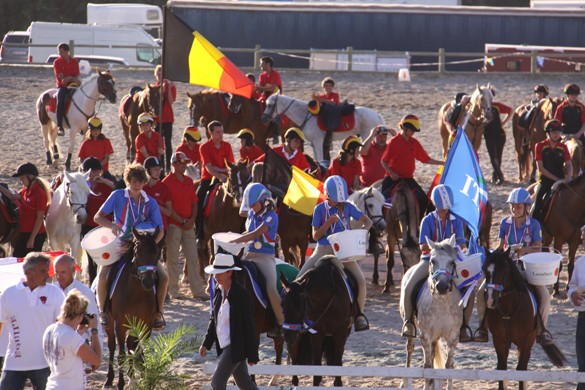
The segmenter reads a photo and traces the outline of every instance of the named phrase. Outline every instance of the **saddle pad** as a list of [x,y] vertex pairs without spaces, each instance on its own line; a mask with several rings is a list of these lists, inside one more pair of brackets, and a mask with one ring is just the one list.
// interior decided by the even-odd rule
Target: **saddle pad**
[[[343,280],[346,287],[347,292],[351,303],[353,304],[355,299],[355,293],[353,289],[351,287],[347,278],[348,277],[342,277]],[[347,273],[350,271],[346,270],[346,274]]]
[[223,115],[228,117],[232,115],[233,114],[229,111],[228,106],[226,100],[226,98],[229,99],[229,95],[221,93],[218,93],[218,96],[220,108],[223,114]]
[[126,94],[122,99],[119,106],[118,111],[119,115],[124,116],[128,115],[127,114],[127,111],[129,107],[129,105],[132,99],[130,94]]
[[5,220],[10,224],[16,224],[16,219],[12,216],[3,200],[0,199],[0,209]]
[[265,310],[268,305],[268,301],[260,285],[257,280],[255,275],[258,271],[253,263],[246,261],[242,261],[242,265],[248,275],[250,280],[251,280],[253,289],[256,297],[263,307]]
[[534,317],[538,312],[538,306],[537,301],[533,292],[530,289],[528,290],[531,301]]
[[[346,115],[342,115],[341,119],[340,124],[337,129],[332,130],[335,132],[344,132],[349,131],[353,129],[355,125],[355,117],[354,113]],[[317,123],[319,128],[323,131],[327,131],[327,125],[320,114],[317,118]]]
[[211,214],[211,210],[214,198],[216,197],[219,186],[220,185],[216,185],[208,194],[206,198],[206,202],[204,205],[203,214],[205,218],[209,218]]
[[[116,287],[122,272],[125,267],[127,263],[127,261],[118,261],[120,262],[116,263],[116,268],[112,268],[109,270],[107,278],[109,279],[109,276],[108,278],[110,272],[115,271],[116,273],[115,277],[112,283],[111,284],[109,292],[108,297],[111,300]],[[97,277],[96,280],[98,279]]]
[[[47,109],[49,112],[56,113],[57,102],[56,95],[56,94],[51,96],[47,105]],[[67,98],[66,101],[64,114],[67,114],[69,110],[72,100],[71,98]]]

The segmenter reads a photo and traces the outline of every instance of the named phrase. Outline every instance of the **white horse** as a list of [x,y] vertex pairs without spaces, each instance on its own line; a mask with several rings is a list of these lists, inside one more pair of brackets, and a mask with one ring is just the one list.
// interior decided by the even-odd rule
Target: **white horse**
[[[458,344],[460,330],[463,320],[463,308],[459,304],[461,297],[459,290],[454,285],[453,279],[456,269],[455,235],[439,243],[435,243],[427,237],[427,242],[431,249],[429,265],[429,276],[423,285],[417,305],[416,324],[420,330],[420,337],[424,352],[424,368],[454,368],[454,353]],[[406,366],[410,367],[411,360],[414,349],[414,339],[408,337],[406,346],[407,352],[407,359]],[[402,280],[401,295],[405,290],[405,286],[415,268],[411,268],[405,274]],[[448,351],[446,366],[444,360],[441,338],[446,342]],[[424,389],[431,388],[433,380],[426,380]],[[401,317],[405,320],[404,307],[400,306]],[[452,390],[452,380],[448,380],[448,388]]]
[[86,206],[90,192],[90,188],[88,184],[89,172],[85,173],[70,173],[65,170],[62,182],[54,193],[49,208],[45,221],[46,228],[49,241],[49,245],[52,250],[66,250],[66,244],[69,244],[71,256],[75,258],[78,265],[81,266],[81,261],[82,253],[80,240],[82,224],[87,220],[87,213]]
[[[87,120],[96,114],[95,107],[100,95],[104,96],[113,104],[116,100],[116,92],[113,78],[108,71],[98,71],[82,81],[81,86],[72,92],[70,108],[63,118],[63,126],[71,130],[69,135],[70,139],[67,158],[65,164],[65,169],[70,170],[72,154],[76,147],[76,141],[75,137],[77,133],[84,134],[87,128]],[[59,148],[56,140],[57,136],[56,101],[52,101],[56,97],[57,89],[53,88],[43,92],[36,101],[37,117],[40,123],[46,152],[46,161],[47,165],[57,164],[59,159]]]
[[[319,128],[317,122],[317,117],[310,113],[307,106],[308,102],[283,95],[273,94],[266,100],[266,107],[263,116],[263,121],[267,121],[276,118],[280,115],[285,114],[302,129],[305,136],[311,143],[313,148],[313,154],[317,162],[323,160],[323,144],[325,135],[325,131]],[[363,107],[356,107],[354,114],[355,116],[355,124],[352,130],[344,132],[333,132],[333,140],[341,140],[352,134],[358,134],[364,141],[368,136],[372,128],[378,125],[383,125],[385,120],[376,112],[370,109]]]
[[[386,227],[386,222],[383,213],[383,209],[385,200],[383,194],[377,189],[372,187],[368,187],[353,193],[348,197],[347,201],[353,204],[373,221],[373,226],[379,234],[385,231]],[[352,224],[361,225],[359,221],[352,221]],[[356,226],[352,226],[352,228],[357,228]]]

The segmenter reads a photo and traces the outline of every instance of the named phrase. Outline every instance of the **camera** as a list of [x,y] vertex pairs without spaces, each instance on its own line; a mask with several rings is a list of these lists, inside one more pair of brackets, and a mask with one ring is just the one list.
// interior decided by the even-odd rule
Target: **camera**
[[92,314],[85,313],[83,318],[81,322],[80,321],[80,325],[89,325],[89,320],[94,318],[95,316],[96,315]]

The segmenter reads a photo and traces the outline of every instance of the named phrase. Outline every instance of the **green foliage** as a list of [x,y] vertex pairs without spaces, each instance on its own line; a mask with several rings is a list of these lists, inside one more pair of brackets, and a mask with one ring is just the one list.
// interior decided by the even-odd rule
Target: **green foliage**
[[194,333],[194,328],[182,324],[174,331],[151,338],[149,330],[143,321],[132,317],[129,321],[129,336],[134,337],[138,340],[137,349],[126,355],[123,364],[129,368],[128,373],[133,380],[136,388],[142,390],[161,390],[182,389],[186,388],[186,380],[190,378],[188,375],[175,372],[172,367],[174,360],[183,355],[192,353],[198,350],[199,341],[195,338],[185,339]]

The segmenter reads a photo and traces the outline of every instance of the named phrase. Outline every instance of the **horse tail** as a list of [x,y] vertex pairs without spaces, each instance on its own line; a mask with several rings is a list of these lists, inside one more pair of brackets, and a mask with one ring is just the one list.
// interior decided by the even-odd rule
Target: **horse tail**
[[549,360],[554,366],[559,367],[563,367],[565,362],[566,362],[566,358],[560,349],[554,344],[549,344],[551,345],[543,345],[542,347],[547,356]]
[[439,338],[436,342],[435,340],[434,345],[433,368],[438,369],[436,368],[441,369],[445,368],[445,360],[443,348],[442,343]]
[[50,119],[47,113],[46,109],[46,105],[47,105],[50,98],[49,94],[45,92],[38,98],[36,107],[37,109],[37,114],[39,121],[42,125],[45,125],[49,123]]

